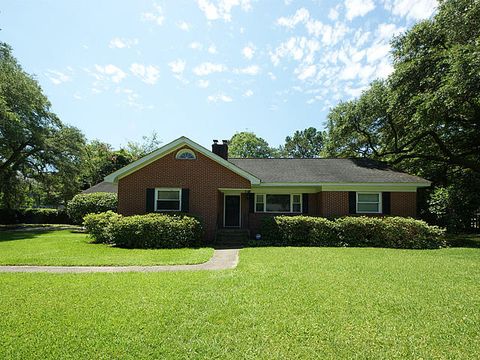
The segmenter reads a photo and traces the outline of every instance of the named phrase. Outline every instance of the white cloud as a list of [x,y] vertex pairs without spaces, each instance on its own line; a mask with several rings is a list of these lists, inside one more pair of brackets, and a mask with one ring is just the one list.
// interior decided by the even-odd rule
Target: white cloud
[[321,40],[323,44],[329,46],[334,45],[340,41],[347,33],[349,29],[342,22],[338,22],[333,26],[325,24],[317,20],[310,20],[306,22],[306,27],[309,34],[317,37],[321,36]]
[[232,102],[233,100],[231,97],[226,95],[222,93],[218,93],[218,94],[208,96],[207,99],[210,102]]
[[150,12],[146,12],[142,13],[141,17],[143,21],[148,21],[156,23],[158,25],[162,25],[164,21],[165,17],[164,16],[162,7],[156,3],[154,3],[154,11]]
[[193,72],[198,76],[205,76],[210,74],[213,73],[223,72],[227,70],[226,66],[222,64],[217,64],[208,62],[205,62],[193,68]]
[[249,89],[245,91],[243,95],[245,97],[250,97],[254,95],[254,92],[250,89]]
[[300,23],[304,24],[308,32],[308,34],[317,37],[321,37],[322,43],[329,46],[335,44],[341,40],[349,30],[344,23],[338,22],[333,26],[321,23],[322,22],[311,17],[308,10],[304,8],[299,8],[293,16],[289,17],[282,17],[277,20],[278,25],[292,29]]
[[129,48],[133,46],[138,44],[139,40],[137,38],[131,39],[125,38],[121,38],[115,37],[117,38],[114,38],[110,41],[109,46],[111,48],[118,48],[120,49],[125,48]]
[[344,4],[346,9],[346,19],[351,20],[359,16],[361,17],[365,15],[369,12],[373,10],[375,7],[373,0],[345,0]]
[[234,69],[234,73],[238,74],[253,75],[257,75],[260,71],[260,67],[257,65],[251,65],[244,68],[240,68]]
[[272,72],[268,72],[268,76],[269,76],[271,80],[276,80],[277,78]]
[[275,67],[280,63],[280,59],[287,57],[299,62],[303,62],[307,64],[313,63],[315,59],[315,54],[320,48],[319,42],[315,39],[309,39],[305,37],[291,37],[286,41],[282,43],[272,52],[270,52],[270,58]]
[[333,21],[337,20],[339,16],[338,6],[334,7],[336,8],[332,8],[329,10],[328,17],[329,19]]
[[209,46],[207,50],[210,54],[216,54],[217,52],[216,46],[212,44],[212,45]]
[[310,15],[308,10],[304,8],[301,8],[296,11],[294,15],[289,17],[281,17],[277,20],[277,24],[288,28],[293,29],[297,24],[306,22],[309,18]]
[[198,87],[203,88],[207,88],[209,85],[209,81],[204,79],[199,79],[197,82]]
[[383,23],[378,25],[378,27],[376,31],[377,39],[377,41],[384,41],[389,43],[391,41],[392,37],[398,35],[406,30],[407,29],[403,27],[399,27],[393,23],[389,24],[387,23]]
[[138,109],[138,110],[149,109],[153,108],[153,105],[145,105],[139,102],[140,96],[136,92],[131,89],[118,87],[115,91],[115,93],[120,94],[126,95],[126,99],[125,103],[130,107]]
[[71,76],[63,72],[62,72],[55,70],[49,70],[44,74],[54,85],[58,85],[66,82],[71,80]]
[[94,66],[97,73],[97,76],[95,76],[97,80],[102,80],[106,78],[110,80],[115,83],[120,83],[127,75],[125,72],[118,67],[112,64],[110,64],[103,66],[95,64]]
[[385,0],[384,3],[386,9],[390,11],[395,15],[405,17],[416,21],[429,18],[435,11],[438,5],[437,0]]
[[315,75],[316,71],[316,65],[312,65],[304,67],[298,69],[297,68],[295,72],[298,74],[298,79],[302,81]]
[[215,5],[214,1],[204,0],[197,0],[197,4],[208,20],[215,20],[222,19],[227,22],[231,21],[232,16],[231,15],[232,9],[238,6],[240,6],[243,11],[249,11],[251,8],[251,0],[217,0]]
[[133,75],[137,76],[139,78],[144,82],[148,84],[153,85],[158,81],[160,73],[158,67],[151,65],[145,65],[137,63],[133,63],[129,68]]
[[255,47],[250,43],[242,49],[242,53],[243,55],[246,59],[250,60],[253,58],[255,51]]
[[200,50],[204,47],[203,46],[201,43],[197,42],[193,42],[191,43],[190,43],[189,47],[194,50]]
[[181,59],[176,59],[178,60],[173,61],[168,64],[172,72],[175,74],[181,75],[184,72],[186,64],[186,61]]
[[176,23],[177,27],[182,30],[185,31],[189,31],[191,28],[191,24],[188,23],[184,21],[180,21]]

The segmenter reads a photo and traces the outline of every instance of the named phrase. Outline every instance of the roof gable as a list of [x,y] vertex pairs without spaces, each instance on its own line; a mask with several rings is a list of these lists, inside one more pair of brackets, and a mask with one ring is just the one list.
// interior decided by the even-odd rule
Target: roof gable
[[105,181],[115,183],[121,178],[126,176],[134,172],[172,152],[184,146],[187,146],[216,162],[235,173],[248,180],[253,184],[260,184],[260,179],[243,169],[217,155],[191,140],[182,136],[134,162],[118,170],[104,178]]

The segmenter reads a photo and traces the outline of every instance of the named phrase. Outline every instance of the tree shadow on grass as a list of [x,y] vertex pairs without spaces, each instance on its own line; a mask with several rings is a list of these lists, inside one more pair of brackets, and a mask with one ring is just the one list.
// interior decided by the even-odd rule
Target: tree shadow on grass
[[451,234],[447,236],[447,245],[451,247],[457,247],[476,248],[480,248],[480,234]]
[[9,241],[22,240],[33,239],[38,237],[43,234],[49,233],[55,231],[53,230],[44,230],[28,231],[14,230],[16,231],[8,230],[6,231],[0,231],[0,242],[5,242]]

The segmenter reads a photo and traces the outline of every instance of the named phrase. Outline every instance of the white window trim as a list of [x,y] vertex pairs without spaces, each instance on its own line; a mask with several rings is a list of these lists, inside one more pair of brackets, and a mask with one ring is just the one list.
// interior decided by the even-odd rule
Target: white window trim
[[[186,148],[182,149],[181,149],[176,153],[175,158],[181,160],[194,160],[197,158],[195,152],[191,150]],[[193,155],[193,158],[180,158],[181,154],[182,155],[186,153],[188,153]]]
[[[301,194],[296,193],[286,194],[282,193],[276,194],[275,193],[261,194],[255,193],[254,196],[254,212],[257,213],[283,213],[302,214],[303,212],[303,195]],[[289,211],[266,211],[266,195],[290,195],[290,207]],[[293,196],[294,196],[297,195],[300,197],[300,211],[298,212],[293,212]],[[257,211],[257,196],[262,196],[263,198],[263,211]]]
[[[181,211],[182,205],[182,189],[180,188],[155,188],[155,195],[154,208],[155,212],[176,212]],[[179,194],[179,209],[177,210],[161,210],[157,209],[157,204],[158,200],[169,201],[175,201],[177,200],[167,199],[158,199],[158,191],[177,191]]]
[[[382,192],[356,192],[356,213],[361,214],[381,214],[382,212]],[[358,206],[359,202],[358,200],[358,196],[359,194],[378,195],[380,201],[376,202],[360,202],[363,204],[369,203],[372,204],[378,204],[378,211],[359,211]]]

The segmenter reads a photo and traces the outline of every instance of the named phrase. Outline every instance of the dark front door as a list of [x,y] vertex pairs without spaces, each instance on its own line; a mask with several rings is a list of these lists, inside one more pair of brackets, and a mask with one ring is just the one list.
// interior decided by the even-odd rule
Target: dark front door
[[225,201],[224,227],[240,227],[240,195],[225,195]]

